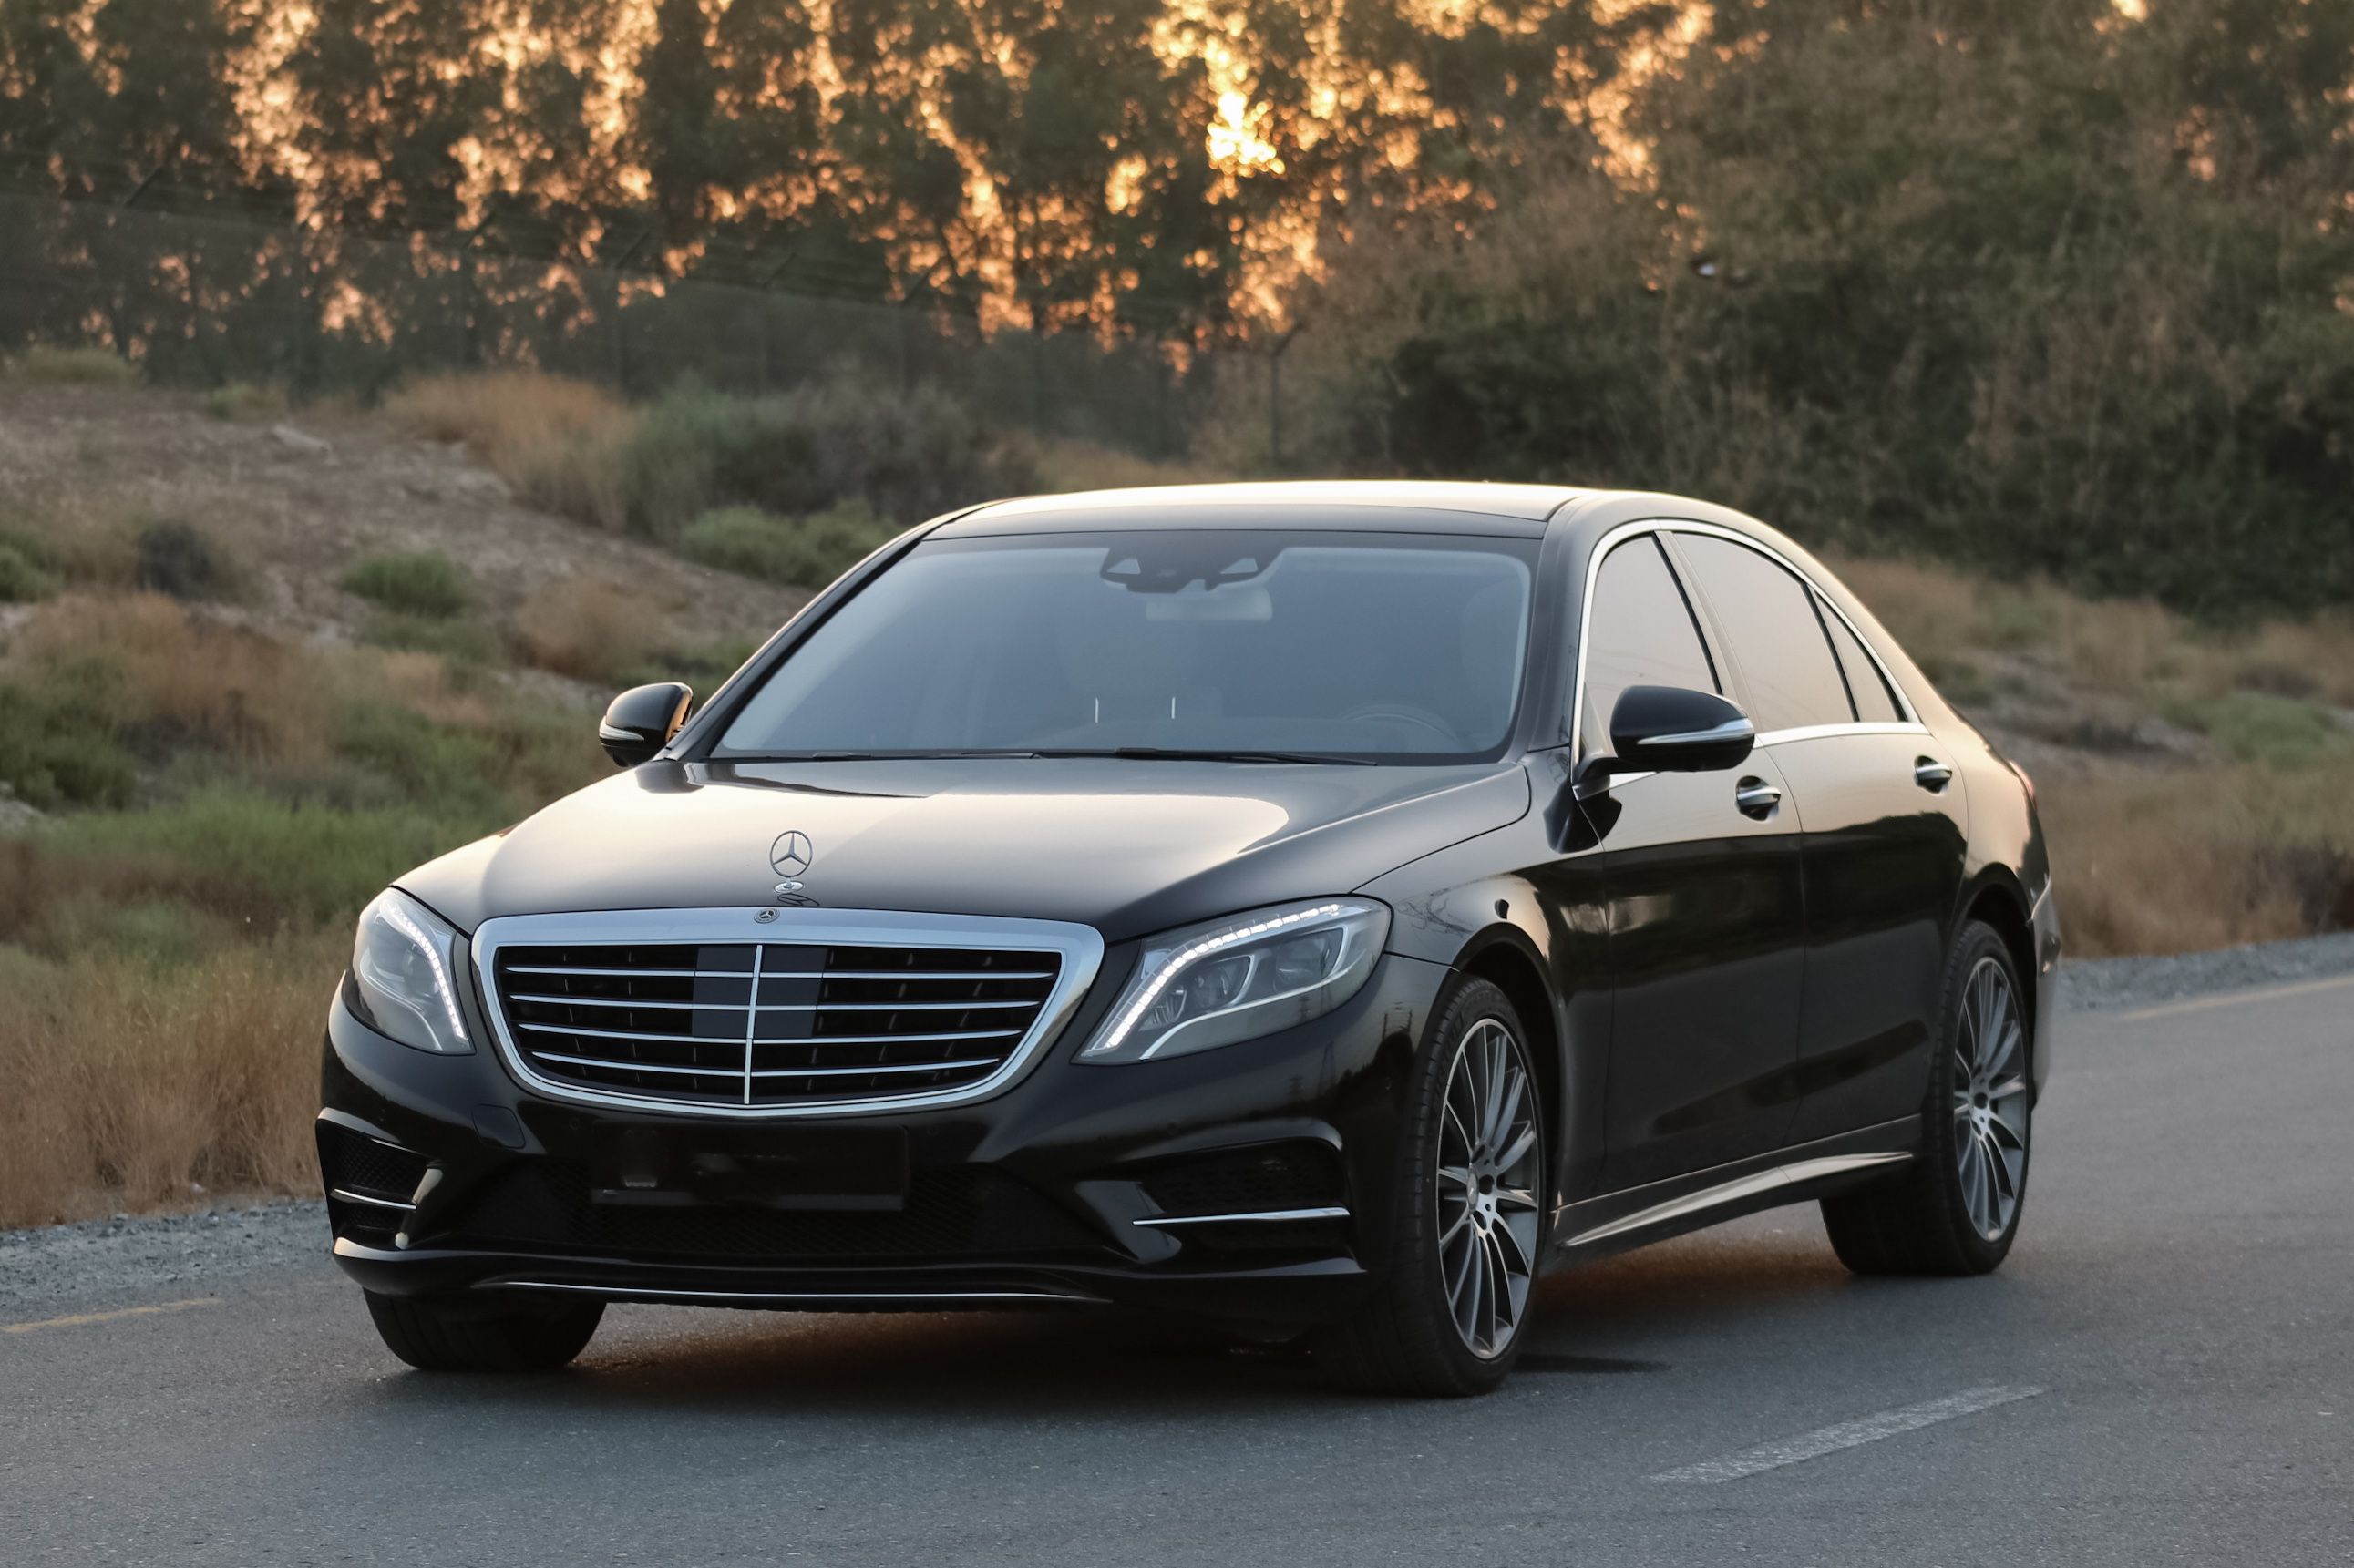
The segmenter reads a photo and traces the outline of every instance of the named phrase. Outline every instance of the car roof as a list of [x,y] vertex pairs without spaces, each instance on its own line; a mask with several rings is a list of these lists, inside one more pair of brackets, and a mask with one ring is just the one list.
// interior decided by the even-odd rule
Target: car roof
[[1134,528],[1269,526],[1399,532],[1438,532],[1536,536],[1562,506],[1594,493],[1566,486],[1426,481],[1297,481],[1157,486],[1029,497],[990,503],[962,514],[936,530],[936,536],[957,537],[1015,533],[1116,530]]

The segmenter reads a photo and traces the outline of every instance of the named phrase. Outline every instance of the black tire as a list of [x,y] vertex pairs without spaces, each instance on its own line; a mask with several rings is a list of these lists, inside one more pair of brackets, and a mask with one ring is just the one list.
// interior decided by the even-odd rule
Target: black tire
[[485,1308],[477,1302],[445,1303],[429,1297],[394,1297],[364,1291],[370,1316],[386,1346],[401,1361],[421,1371],[441,1372],[530,1372],[554,1371],[573,1361],[587,1345],[600,1323],[605,1303],[596,1300],[570,1300]]
[[1458,1328],[1442,1268],[1439,1220],[1442,1125],[1457,1051],[1484,1022],[1501,1024],[1528,1087],[1535,1141],[1533,1187],[1523,1189],[1534,1204],[1536,1243],[1529,1246],[1531,1287],[1541,1262],[1545,1177],[1550,1169],[1543,1107],[1522,1023],[1505,992],[1484,980],[1464,978],[1442,999],[1413,1067],[1384,1255],[1373,1298],[1352,1317],[1310,1337],[1310,1346],[1319,1368],[1336,1383],[1360,1392],[1454,1398],[1490,1392],[1508,1377],[1527,1336],[1528,1304],[1523,1305],[1508,1340],[1491,1354],[1476,1351]]
[[1968,1087],[1962,1059],[1970,1050],[1966,1012],[1972,979],[1989,964],[2005,983],[2020,1030],[2016,1062],[2009,1064],[2006,1077],[2027,1078],[2032,1044],[2032,1021],[2020,1003],[2020,980],[2009,948],[1991,927],[1972,920],[1957,935],[1944,975],[1943,1007],[1923,1112],[1921,1156],[1883,1181],[1820,1202],[1825,1225],[1837,1256],[1851,1272],[1868,1276],[1965,1276],[1988,1273],[2001,1263],[2012,1245],[2024,1211],[2031,1141],[2031,1087],[2014,1092],[2019,1128],[2016,1171],[1983,1167],[1988,1179],[2004,1186],[2011,1198],[2007,1222],[1984,1229],[1972,1216],[1962,1150],[1967,1133],[1956,1115],[1956,1089]]

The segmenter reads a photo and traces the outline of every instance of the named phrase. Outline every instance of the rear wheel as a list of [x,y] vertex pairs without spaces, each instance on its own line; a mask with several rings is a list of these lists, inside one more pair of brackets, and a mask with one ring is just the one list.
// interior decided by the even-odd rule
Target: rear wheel
[[1521,1022],[1504,992],[1486,980],[1466,980],[1443,1004],[1416,1066],[1384,1270],[1373,1300],[1354,1317],[1318,1336],[1313,1346],[1319,1364],[1343,1385],[1376,1392],[1435,1395],[1486,1393],[1504,1380],[1519,1353],[1537,1270],[1546,1158],[1538,1082]]
[[392,1297],[364,1291],[370,1315],[387,1348],[408,1365],[428,1372],[524,1372],[552,1371],[572,1361],[587,1345],[600,1323],[604,1302],[568,1300],[486,1308],[478,1302],[447,1303],[429,1297]]
[[1826,1228],[1841,1263],[1860,1274],[1965,1275],[1992,1271],[2012,1245],[2023,1210],[2031,1129],[2031,1036],[2015,967],[2007,946],[1991,927],[1973,921],[1964,927],[1948,961],[1942,1033],[1924,1109],[1923,1155],[1896,1175],[1872,1187],[1821,1202]]

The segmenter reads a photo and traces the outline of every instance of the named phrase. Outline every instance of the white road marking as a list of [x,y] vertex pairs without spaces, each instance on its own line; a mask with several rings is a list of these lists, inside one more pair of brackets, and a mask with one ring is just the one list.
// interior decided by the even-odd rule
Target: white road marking
[[2241,990],[2140,1009],[2117,1014],[2117,1022],[2133,1022],[2207,1011],[2228,1006],[2261,1002],[2354,986],[2354,974],[2271,987]]
[[1893,1436],[2002,1404],[2034,1397],[2047,1392],[2040,1386],[1994,1386],[1970,1389],[1933,1401],[1883,1412],[1778,1440],[1724,1457],[1649,1476],[1652,1482],[1705,1484],[1721,1483]]

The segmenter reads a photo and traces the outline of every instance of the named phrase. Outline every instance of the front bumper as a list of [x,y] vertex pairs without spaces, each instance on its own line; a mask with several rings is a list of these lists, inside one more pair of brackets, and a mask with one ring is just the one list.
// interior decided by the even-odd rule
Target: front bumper
[[[1265,1038],[1164,1062],[1083,1067],[1072,1060],[1118,988],[1119,953],[1069,1024],[1023,1076],[990,1100],[932,1109],[751,1121],[556,1101],[525,1088],[489,1050],[454,1058],[419,1052],[375,1033],[337,1001],[326,1033],[320,1139],[338,1264],[367,1289],[393,1295],[531,1291],[741,1307],[861,1310],[1049,1302],[1105,1303],[1268,1326],[1307,1324],[1343,1316],[1363,1298],[1387,1232],[1394,1146],[1413,1052],[1447,969],[1390,954],[1358,995],[1325,1018]],[[846,1181],[832,1192],[821,1171],[834,1150],[904,1172],[904,1181]],[[798,1172],[786,1192],[746,1174],[779,1162]]]

